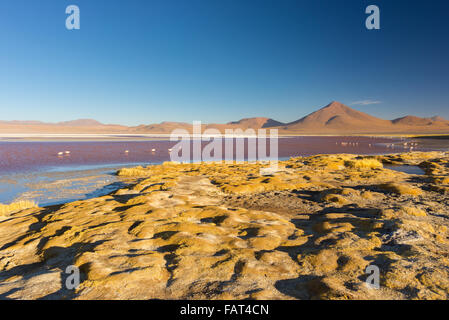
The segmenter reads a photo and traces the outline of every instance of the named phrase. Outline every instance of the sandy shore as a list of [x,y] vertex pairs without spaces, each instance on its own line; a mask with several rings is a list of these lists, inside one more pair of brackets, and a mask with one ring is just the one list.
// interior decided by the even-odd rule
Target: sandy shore
[[[447,299],[449,295],[449,153],[430,152],[378,156],[326,155],[296,158],[280,163],[280,171],[270,176],[260,176],[261,164],[166,164],[145,168],[123,169],[117,173],[130,179],[130,186],[102,197],[45,208],[32,208],[0,216],[0,299],[155,299]],[[81,284],[75,291],[65,288],[66,267],[70,265],[78,266],[81,272]],[[365,270],[371,264],[380,269],[380,289],[367,287]],[[422,175],[412,175],[384,168],[386,164],[419,166],[426,172]]]

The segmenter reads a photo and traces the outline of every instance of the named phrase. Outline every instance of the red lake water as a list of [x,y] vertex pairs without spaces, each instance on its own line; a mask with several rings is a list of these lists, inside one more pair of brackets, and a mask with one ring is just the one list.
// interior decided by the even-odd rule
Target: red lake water
[[[14,200],[31,199],[43,204],[50,204],[106,194],[115,188],[119,187],[121,183],[114,173],[118,168],[140,165],[158,164],[170,160],[170,150],[178,143],[163,139],[147,141],[51,141],[0,140],[0,202],[8,203]],[[369,155],[376,154],[397,153],[410,151],[412,141],[399,138],[365,137],[342,137],[306,136],[302,137],[283,137],[278,139],[278,156],[279,160],[287,159],[291,157],[321,154],[333,154],[340,153]],[[434,141],[430,139],[413,141],[413,151],[448,150],[447,141]],[[248,146],[248,139],[244,138],[245,152]],[[235,159],[236,145],[235,140],[233,152]],[[202,142],[202,148],[206,146],[209,142]],[[268,143],[267,148],[268,155],[270,149]]]

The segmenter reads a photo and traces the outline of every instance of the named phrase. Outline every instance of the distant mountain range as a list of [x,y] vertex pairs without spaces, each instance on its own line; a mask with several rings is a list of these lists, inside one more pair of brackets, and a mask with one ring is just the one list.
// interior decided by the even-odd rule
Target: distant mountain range
[[[351,108],[341,103],[334,101],[328,105],[296,121],[284,123],[268,118],[260,117],[243,119],[225,124],[203,124],[202,129],[217,129],[222,132],[226,129],[250,129],[273,128],[278,129],[280,134],[390,134],[449,133],[449,121],[441,117],[422,118],[410,115],[392,120],[385,120]],[[110,124],[104,124],[92,119],[81,119],[77,120],[55,123],[47,123],[36,121],[0,121],[0,133],[6,134],[23,133],[67,133],[105,133],[168,134],[175,129],[184,129],[191,132],[193,124],[182,122],[164,122],[156,124],[143,125],[132,127]]]
[[284,125],[280,127],[280,131],[299,133],[305,133],[342,134],[371,133],[375,134],[382,133],[449,133],[449,121],[437,116],[430,118],[422,118],[414,116],[407,116],[392,120],[385,120],[351,108],[341,103],[334,101],[328,105],[296,121]]

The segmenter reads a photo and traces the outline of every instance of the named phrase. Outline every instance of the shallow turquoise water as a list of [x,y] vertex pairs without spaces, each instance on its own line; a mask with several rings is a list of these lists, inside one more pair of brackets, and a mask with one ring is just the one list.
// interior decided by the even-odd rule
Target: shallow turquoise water
[[417,166],[403,165],[384,165],[384,168],[397,171],[402,172],[409,174],[418,175],[424,175],[425,173],[421,168]]

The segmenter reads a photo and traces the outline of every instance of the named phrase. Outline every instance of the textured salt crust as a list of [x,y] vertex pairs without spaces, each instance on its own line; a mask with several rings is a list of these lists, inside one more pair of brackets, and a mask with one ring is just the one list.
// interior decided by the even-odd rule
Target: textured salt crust
[[[28,209],[0,217],[0,295],[5,298],[26,299],[48,298],[71,299],[302,299],[447,299],[449,294],[449,244],[447,228],[449,224],[449,154],[436,152],[378,156],[327,155],[293,159],[281,163],[281,170],[271,177],[259,176],[261,164],[224,165],[168,164],[118,172],[134,181],[130,186],[106,196],[52,207]],[[81,269],[81,285],[75,292],[63,287],[66,266],[74,264]],[[426,175],[411,175],[383,168],[382,163],[420,165]],[[381,277],[379,290],[370,289],[365,283],[367,265],[379,266]]]

